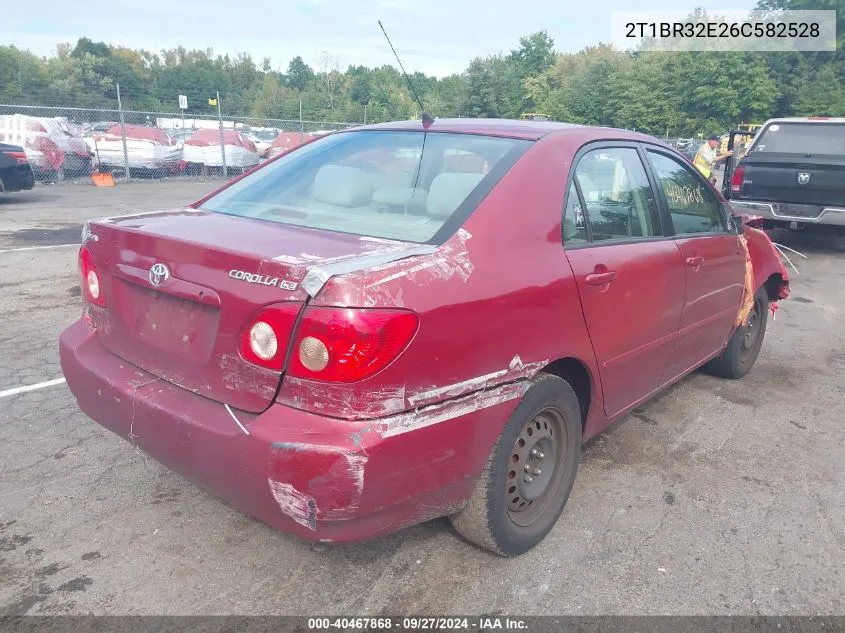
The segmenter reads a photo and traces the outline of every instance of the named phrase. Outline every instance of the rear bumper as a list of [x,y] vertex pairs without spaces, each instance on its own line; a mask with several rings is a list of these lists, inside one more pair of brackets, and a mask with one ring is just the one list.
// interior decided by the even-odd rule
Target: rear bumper
[[[260,415],[230,410],[219,403],[187,391],[126,363],[101,346],[94,331],[81,321],[66,329],[60,340],[61,364],[69,387],[85,414],[171,469],[178,472],[230,503],[234,508],[259,519],[281,531],[311,540],[339,542],[370,538],[458,511],[465,505],[494,442],[517,401],[513,399],[405,433],[381,436],[373,423],[337,421],[276,404]],[[234,414],[246,432],[232,418]]]
[[796,205],[784,203],[737,200],[731,200],[729,204],[741,213],[750,213],[761,216],[767,220],[788,223],[792,222],[836,226],[845,226],[845,206],[834,206],[814,205],[811,209],[806,205]]

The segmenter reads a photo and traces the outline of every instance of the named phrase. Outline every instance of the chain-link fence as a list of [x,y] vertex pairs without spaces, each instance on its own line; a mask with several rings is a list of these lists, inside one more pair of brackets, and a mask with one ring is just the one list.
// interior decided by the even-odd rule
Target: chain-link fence
[[38,180],[50,182],[72,178],[88,177],[93,173],[110,173],[118,179],[158,179],[182,177],[230,177],[328,132],[355,126],[360,123],[220,116],[198,115],[178,113],[15,105],[0,104],[0,142],[23,146]]

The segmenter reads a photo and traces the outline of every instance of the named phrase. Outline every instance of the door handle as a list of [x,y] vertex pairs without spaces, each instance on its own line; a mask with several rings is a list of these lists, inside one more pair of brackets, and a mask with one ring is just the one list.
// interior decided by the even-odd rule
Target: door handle
[[608,271],[606,272],[586,274],[585,281],[586,283],[593,286],[601,286],[610,283],[616,278],[616,271]]
[[704,258],[700,256],[692,256],[687,258],[686,259],[686,264],[691,267],[697,268],[701,266],[704,260]]

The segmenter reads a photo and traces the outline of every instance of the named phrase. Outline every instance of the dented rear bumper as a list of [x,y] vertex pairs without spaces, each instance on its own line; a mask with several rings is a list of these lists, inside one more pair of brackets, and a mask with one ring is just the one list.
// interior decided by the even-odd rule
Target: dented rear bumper
[[476,409],[471,401],[455,401],[421,411],[419,424],[407,425],[408,414],[371,422],[351,422],[322,417],[278,404],[258,415],[237,411],[151,375],[116,357],[100,345],[94,331],[81,321],[66,329],[60,340],[61,364],[69,387],[84,413],[155,459],[227,501],[238,510],[259,519],[281,531],[311,540],[338,542],[370,538],[455,512],[463,507],[497,437],[524,389],[519,383],[489,392]]

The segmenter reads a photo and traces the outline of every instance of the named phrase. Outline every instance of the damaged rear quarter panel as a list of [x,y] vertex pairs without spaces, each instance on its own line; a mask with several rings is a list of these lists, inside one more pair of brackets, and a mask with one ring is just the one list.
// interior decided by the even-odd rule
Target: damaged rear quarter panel
[[[270,409],[250,426],[251,438],[271,447],[266,467],[266,491],[281,513],[309,531],[321,533],[321,524],[349,521],[364,516],[384,514],[388,523],[378,529],[395,529],[455,512],[463,506],[499,432],[497,420],[505,419],[517,405],[522,388],[511,383],[485,393],[467,396],[439,405],[367,422],[341,422],[302,412],[292,415],[283,407]],[[471,402],[484,398],[483,408],[475,410]],[[413,443],[400,431],[414,429]],[[450,424],[439,424],[444,416],[452,420]]]
[[777,250],[768,235],[764,231],[745,225],[744,230],[753,267],[755,288],[758,289],[768,280],[771,275],[780,274],[784,281],[789,281],[789,274]]

